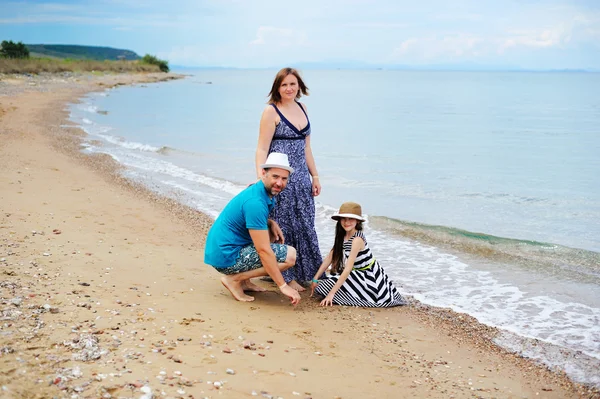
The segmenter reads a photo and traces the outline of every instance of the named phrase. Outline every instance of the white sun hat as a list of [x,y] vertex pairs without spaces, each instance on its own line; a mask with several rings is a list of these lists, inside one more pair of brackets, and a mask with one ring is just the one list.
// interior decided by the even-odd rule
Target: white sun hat
[[294,170],[290,165],[287,154],[272,152],[268,156],[264,164],[259,166],[263,169],[274,168],[278,168],[286,170],[293,174]]

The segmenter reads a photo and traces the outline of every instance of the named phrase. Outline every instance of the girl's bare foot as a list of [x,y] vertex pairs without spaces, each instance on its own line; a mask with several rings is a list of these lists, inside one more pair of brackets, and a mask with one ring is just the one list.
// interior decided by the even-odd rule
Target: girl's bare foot
[[233,295],[236,300],[246,302],[254,301],[255,298],[251,296],[245,294],[242,287],[242,283],[238,281],[235,281],[232,277],[228,276],[223,276],[221,279],[223,286],[228,289],[231,294]]
[[306,290],[306,289],[294,280],[293,280],[289,282],[288,285],[293,288],[299,292],[302,292]]
[[262,292],[266,291],[266,289],[255,284],[250,281],[252,280],[246,280],[241,283],[243,291],[258,292]]

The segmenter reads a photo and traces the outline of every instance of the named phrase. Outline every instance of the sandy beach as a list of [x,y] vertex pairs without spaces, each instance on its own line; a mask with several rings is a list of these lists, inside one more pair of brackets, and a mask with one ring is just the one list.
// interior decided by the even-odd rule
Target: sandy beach
[[491,342],[497,330],[481,325],[468,316],[441,309],[433,309],[412,301],[409,306],[391,309],[319,308],[318,301],[303,292],[301,304],[293,308],[273,284],[256,281],[269,290],[250,303],[237,303],[219,282],[219,274],[203,263],[203,244],[211,218],[150,192],[120,177],[118,165],[108,156],[87,156],[80,152],[81,131],[68,126],[66,106],[88,92],[116,86],[173,79],[176,75],[121,75],[66,74],[35,77],[13,75],[0,78],[0,398],[253,398],[599,398],[598,392],[572,382],[566,376],[499,348]]

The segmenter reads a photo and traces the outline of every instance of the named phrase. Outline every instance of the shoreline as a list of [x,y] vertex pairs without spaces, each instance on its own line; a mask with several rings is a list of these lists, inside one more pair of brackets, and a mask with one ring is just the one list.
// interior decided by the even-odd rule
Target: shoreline
[[[60,128],[66,118],[65,104],[76,101],[88,92],[126,84],[144,83],[135,75],[80,77],[81,81],[40,83],[33,94],[12,89],[6,97],[0,84],[0,134],[11,137],[0,144],[0,182],[3,202],[1,271],[3,305],[3,323],[12,325],[0,329],[0,366],[3,373],[0,383],[10,395],[21,383],[30,395],[60,395],[138,397],[146,385],[159,397],[197,396],[250,397],[253,391],[260,395],[314,397],[396,397],[600,397],[597,391],[572,382],[566,376],[503,349],[491,342],[498,330],[481,324],[471,317],[415,303],[406,307],[387,310],[343,308],[322,309],[305,294],[300,305],[293,310],[274,290],[257,296],[256,301],[246,305],[234,301],[218,284],[218,275],[200,262],[205,234],[212,221],[208,216],[157,194],[119,175],[119,166],[110,156],[86,155],[80,151],[81,130]],[[86,338],[91,347],[108,348],[85,356],[101,355],[99,359],[84,362],[71,359],[70,354]],[[24,363],[42,377],[43,382],[28,381],[18,373]],[[12,339],[34,319],[37,323],[30,339]],[[51,354],[59,365],[33,361]],[[107,282],[116,268],[118,275],[111,288]],[[41,295],[31,289],[43,290],[54,287]],[[104,253],[95,259],[100,247]],[[137,310],[134,323],[131,310]],[[334,370],[331,380],[323,381]],[[355,377],[349,382],[347,371]]]

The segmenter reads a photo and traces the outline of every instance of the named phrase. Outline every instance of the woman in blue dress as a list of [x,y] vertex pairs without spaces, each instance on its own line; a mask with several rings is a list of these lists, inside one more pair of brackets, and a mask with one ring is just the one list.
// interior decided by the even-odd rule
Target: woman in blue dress
[[258,143],[256,153],[256,166],[257,176],[260,177],[262,172],[259,166],[264,163],[269,153],[278,152],[287,154],[291,166],[295,171],[291,174],[287,187],[277,196],[277,205],[270,216],[279,224],[284,234],[285,243],[295,248],[297,252],[297,264],[283,273],[285,281],[292,287],[299,291],[305,290],[301,283],[311,280],[322,262],[315,227],[315,208],[314,197],[320,194],[321,188],[315,162],[310,145],[311,129],[305,105],[297,101],[303,95],[308,95],[308,89],[297,71],[291,68],[283,68],[277,74],[270,92],[268,104],[265,108],[261,118]]

